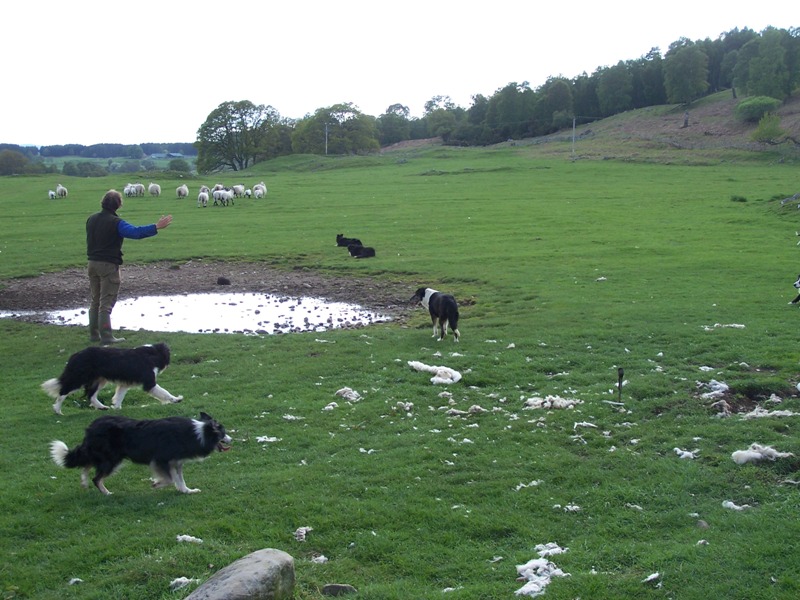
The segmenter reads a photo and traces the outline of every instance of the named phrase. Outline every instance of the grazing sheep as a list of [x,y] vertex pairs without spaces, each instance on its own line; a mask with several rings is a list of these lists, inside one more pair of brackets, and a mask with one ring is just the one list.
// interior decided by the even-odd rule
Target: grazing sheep
[[50,190],[49,189],[48,194],[49,199],[56,199],[56,193],[54,190]]
[[244,196],[244,189],[245,191],[244,185],[238,184],[232,186],[232,190],[234,195],[234,197],[240,198]]
[[202,191],[198,193],[197,206],[200,207],[207,207],[209,198],[209,195],[207,191]]
[[161,195],[161,189],[160,185],[151,182],[148,187],[148,190],[151,195],[156,197]]
[[57,198],[66,198],[68,195],[68,189],[59,183],[56,187],[55,193]]
[[184,198],[188,197],[189,192],[188,187],[184,184],[183,184],[177,188],[176,191],[177,198]]
[[213,205],[216,206],[217,205],[228,206],[229,204],[233,204],[234,195],[232,191],[225,189],[220,190],[215,190],[213,193]]
[[144,185],[140,183],[136,183],[133,187],[134,187],[134,195],[138,197],[143,197],[145,194],[145,187]]

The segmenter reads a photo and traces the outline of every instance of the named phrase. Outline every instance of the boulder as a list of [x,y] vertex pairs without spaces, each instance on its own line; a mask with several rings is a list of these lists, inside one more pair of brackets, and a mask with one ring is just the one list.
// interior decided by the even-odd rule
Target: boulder
[[293,557],[287,553],[274,549],[262,549],[245,556],[220,570],[190,594],[185,600],[278,600],[289,599],[293,597],[295,578]]

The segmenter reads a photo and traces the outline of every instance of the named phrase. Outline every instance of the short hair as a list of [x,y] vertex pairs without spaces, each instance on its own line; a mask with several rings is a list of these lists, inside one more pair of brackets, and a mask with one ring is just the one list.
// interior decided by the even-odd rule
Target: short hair
[[117,191],[111,188],[104,196],[101,202],[101,207],[107,210],[116,211],[122,205],[122,201],[121,194]]

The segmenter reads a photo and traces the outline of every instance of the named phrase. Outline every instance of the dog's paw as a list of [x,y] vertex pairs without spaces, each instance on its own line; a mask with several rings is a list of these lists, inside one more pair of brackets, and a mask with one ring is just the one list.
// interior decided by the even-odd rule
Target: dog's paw
[[53,407],[52,407],[55,413],[55,414],[63,416],[62,410],[61,409],[58,405],[54,404]]
[[195,488],[188,488],[188,487],[181,490],[178,490],[183,493],[190,494],[198,493],[202,490]]
[[183,395],[174,397],[173,396],[172,403],[178,403],[182,401],[183,400],[183,396],[181,396]]

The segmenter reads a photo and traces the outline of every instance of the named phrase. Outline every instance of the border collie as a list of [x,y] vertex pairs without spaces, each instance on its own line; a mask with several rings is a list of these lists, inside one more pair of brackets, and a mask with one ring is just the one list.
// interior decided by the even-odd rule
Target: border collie
[[451,295],[442,293],[430,288],[419,288],[409,301],[418,302],[424,307],[428,309],[433,323],[433,337],[438,337],[439,342],[446,336],[448,323],[453,333],[455,343],[459,341],[460,335],[458,328],[459,313],[457,304],[455,298]]
[[348,246],[348,250],[351,256],[355,258],[364,258],[375,257],[376,255],[375,249],[372,247],[366,247],[362,245],[358,244],[351,244]]
[[86,430],[84,439],[81,444],[70,450],[64,442],[56,440],[50,444],[51,457],[58,466],[66,468],[82,468],[81,485],[87,489],[90,468],[94,466],[95,474],[92,481],[99,491],[107,495],[112,493],[104,486],[104,480],[118,469],[124,458],[136,463],[149,465],[153,476],[152,488],[162,488],[172,483],[181,493],[197,493],[199,489],[188,488],[183,477],[183,466],[187,461],[201,460],[209,456],[214,450],[225,451],[230,448],[231,439],[222,425],[203,411],[198,419],[177,416],[151,420],[139,420],[117,415],[107,415],[94,420]]
[[117,385],[113,400],[112,408],[119,409],[129,388],[138,386],[164,404],[180,402],[184,396],[175,396],[156,383],[156,376],[170,365],[170,349],[165,343],[158,343],[134,348],[119,348],[100,346],[88,347],[71,355],[60,377],[56,379],[49,379],[41,384],[42,389],[55,400],[53,407],[55,413],[61,415],[63,402],[69,394],[83,387],[92,407],[103,410],[108,408],[97,399],[98,393],[109,382],[113,382]]
[[[800,275],[798,275],[798,277],[794,283],[793,285],[795,289],[800,289]],[[791,304],[795,304],[799,302],[800,302],[800,294],[799,294],[789,303]]]
[[336,234],[336,245],[339,247],[347,247],[351,245],[362,245],[362,241],[357,238],[350,238],[346,237],[342,234]]

